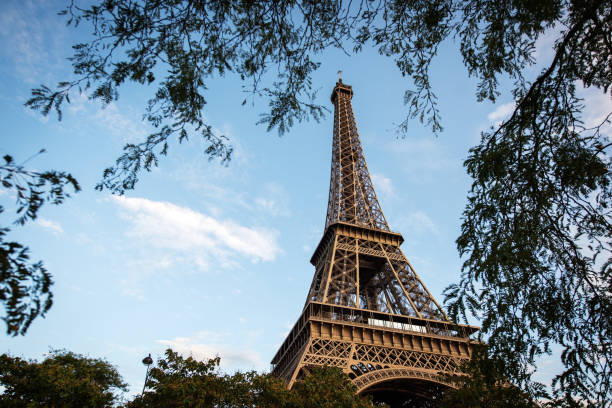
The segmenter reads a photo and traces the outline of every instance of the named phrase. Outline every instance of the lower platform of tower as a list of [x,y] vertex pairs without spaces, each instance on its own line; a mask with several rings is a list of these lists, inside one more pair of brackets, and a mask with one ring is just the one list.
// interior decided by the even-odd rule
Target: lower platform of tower
[[375,400],[386,402],[395,407],[398,401],[415,401],[435,399],[442,389],[456,386],[450,377],[462,375],[460,364],[471,356],[472,341],[469,336],[477,331],[477,327],[430,319],[426,319],[315,302],[309,302],[272,361],[272,372],[284,380],[289,387],[309,373],[310,369],[317,366],[336,366],[348,375],[360,394],[371,394]]

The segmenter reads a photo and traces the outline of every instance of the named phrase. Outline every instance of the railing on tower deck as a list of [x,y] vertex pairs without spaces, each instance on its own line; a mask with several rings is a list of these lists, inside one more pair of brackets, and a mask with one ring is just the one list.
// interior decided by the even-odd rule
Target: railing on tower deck
[[400,329],[400,330],[416,332],[423,333],[427,333],[427,329],[426,326],[418,325],[411,324],[407,323],[396,322],[384,320],[368,318],[368,324],[378,326],[390,328]]
[[310,302],[307,308],[311,320],[343,321],[365,327],[377,326],[382,328],[407,332],[412,332],[430,336],[466,339],[480,329],[474,326],[462,325],[447,321],[421,318],[362,309],[316,302]]
[[280,363],[286,352],[300,335],[304,328],[310,320],[318,321],[345,322],[365,328],[374,328],[378,327],[405,333],[417,333],[424,336],[448,338],[464,341],[473,341],[469,337],[480,329],[475,326],[465,325],[441,320],[427,319],[381,312],[369,310],[310,301],[304,309],[300,317],[294,325],[273,359],[272,370]]

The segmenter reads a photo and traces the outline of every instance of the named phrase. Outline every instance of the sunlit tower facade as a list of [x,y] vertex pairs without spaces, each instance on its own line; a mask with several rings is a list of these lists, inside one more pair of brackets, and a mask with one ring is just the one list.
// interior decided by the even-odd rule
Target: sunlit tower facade
[[360,393],[373,395],[375,399],[397,406],[413,401],[417,405],[436,400],[444,388],[454,386],[447,376],[461,376],[460,363],[471,356],[471,335],[477,331],[477,327],[457,324],[451,321],[420,279],[400,248],[404,237],[389,228],[373,186],[365,159],[352,108],[353,89],[339,79],[330,97],[334,107],[334,122],[329,196],[324,233],[310,261],[316,269],[302,313],[272,360],[273,373],[285,380],[289,387],[307,375],[313,366],[337,366],[350,377]]

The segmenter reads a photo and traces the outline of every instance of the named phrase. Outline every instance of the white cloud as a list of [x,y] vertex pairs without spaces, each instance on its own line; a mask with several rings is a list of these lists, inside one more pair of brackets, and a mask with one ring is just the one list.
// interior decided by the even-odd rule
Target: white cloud
[[515,102],[513,101],[497,106],[493,112],[489,113],[487,117],[488,117],[489,121],[493,122],[496,126],[500,125],[502,120],[503,120],[507,117],[514,111],[515,107]]
[[64,232],[63,229],[59,223],[57,222],[45,219],[46,218],[39,217],[37,220],[37,224],[40,226],[49,230],[55,235],[56,235],[60,234]]
[[393,196],[394,192],[391,179],[381,174],[377,173],[372,173],[372,179],[374,186],[375,190],[380,192],[388,196]]
[[[593,87],[589,88],[583,88],[579,86],[578,89],[578,95],[584,99],[584,108],[582,118],[584,122],[584,126],[588,128],[600,125],[612,111],[612,98],[610,94],[606,93],[599,89]],[[612,125],[608,122],[600,129],[601,133],[609,138],[612,137]]]
[[206,331],[201,331],[190,337],[176,337],[170,340],[161,339],[156,341],[159,344],[172,349],[186,357],[190,356],[198,360],[213,358],[217,356],[221,357],[221,368],[227,371],[244,370],[261,370],[266,369],[267,365],[260,355],[245,344],[237,346],[230,346],[226,344],[227,340],[231,337],[235,337],[227,333],[218,333]]
[[205,267],[208,263],[207,258],[213,257],[222,264],[237,255],[242,255],[253,261],[273,261],[280,250],[277,243],[278,231],[270,229],[248,227],[238,224],[231,220],[219,220],[185,207],[181,207],[167,202],[159,202],[141,198],[127,198],[113,195],[112,200],[124,210],[123,216],[131,224],[130,235],[137,237],[140,241],[156,247],[173,251],[184,256],[192,256],[189,254],[199,254],[201,258],[193,260]]
[[407,230],[406,233],[415,233],[420,234],[427,233],[431,233],[437,236],[439,233],[435,223],[431,220],[427,214],[421,211],[417,211],[412,213],[411,213],[404,219],[402,223],[406,226]]
[[535,44],[534,54],[533,55],[536,61],[534,68],[538,72],[542,67],[547,66],[551,63],[554,57],[555,53],[554,43],[560,37],[561,31],[563,27],[558,24],[549,28],[542,34],[538,38]]

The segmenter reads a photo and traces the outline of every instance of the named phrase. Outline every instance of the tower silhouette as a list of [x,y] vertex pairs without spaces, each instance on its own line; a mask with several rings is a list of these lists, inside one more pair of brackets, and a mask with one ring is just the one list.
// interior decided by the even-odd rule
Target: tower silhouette
[[301,315],[272,360],[273,373],[284,379],[289,387],[309,373],[311,367],[324,365],[340,367],[350,378],[359,393],[373,393],[376,398],[395,405],[411,400],[434,400],[441,388],[455,386],[444,374],[461,375],[459,363],[471,355],[470,335],[477,331],[477,327],[452,323],[427,289],[401,250],[402,235],[390,230],[373,187],[364,156],[351,104],[353,93],[351,86],[343,84],[341,78],[333,89],[331,100],[334,105],[334,124],[329,199],[324,233],[310,261],[315,267],[315,274]]

